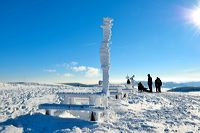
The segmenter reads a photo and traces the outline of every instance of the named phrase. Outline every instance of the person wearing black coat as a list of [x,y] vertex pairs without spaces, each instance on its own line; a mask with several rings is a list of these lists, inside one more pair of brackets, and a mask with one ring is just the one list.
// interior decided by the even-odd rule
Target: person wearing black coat
[[161,91],[162,82],[159,77],[157,77],[155,81],[156,92],[161,92]]
[[142,92],[144,89],[144,87],[140,81],[138,84],[138,91]]
[[148,76],[148,86],[151,93],[152,91],[152,76],[151,78],[150,74],[146,75]]
[[127,79],[127,84],[131,84],[130,79]]
[[147,87],[146,89],[140,81],[138,84],[138,91],[143,92],[149,92],[151,91],[147,90]]

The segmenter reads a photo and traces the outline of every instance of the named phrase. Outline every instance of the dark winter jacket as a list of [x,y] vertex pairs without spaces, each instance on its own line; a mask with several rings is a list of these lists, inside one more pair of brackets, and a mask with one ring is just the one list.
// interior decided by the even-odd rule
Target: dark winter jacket
[[146,89],[140,81],[138,84],[138,91],[145,92],[149,92],[151,91],[147,90],[147,87]]
[[157,78],[155,81],[155,86],[157,87],[161,87],[162,85],[162,80],[161,82],[160,78]]
[[140,81],[138,84],[138,91],[143,91],[144,89],[144,87],[142,83]]
[[150,85],[151,87],[152,83],[152,77],[150,76],[148,76],[148,85]]

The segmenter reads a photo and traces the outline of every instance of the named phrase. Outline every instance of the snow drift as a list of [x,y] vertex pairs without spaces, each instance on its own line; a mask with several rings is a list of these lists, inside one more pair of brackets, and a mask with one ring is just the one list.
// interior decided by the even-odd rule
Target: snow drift
[[7,132],[14,132],[18,133],[25,132],[56,132],[54,133],[61,132],[87,132],[91,133],[96,132],[123,133],[128,132],[152,132],[150,133],[159,132],[200,132],[200,93],[181,93],[175,92],[153,93],[134,93],[129,95],[127,99],[121,100],[117,100],[113,98],[110,98],[108,112],[114,112],[109,114],[115,114],[102,122],[98,123],[81,120],[78,118],[63,118],[52,116],[48,116],[44,115],[44,112],[38,109],[38,105],[44,103],[59,103],[59,98],[55,93],[62,92],[101,92],[101,87],[74,87],[62,85],[29,84],[11,84],[1,85],[0,90],[0,132],[4,133]]

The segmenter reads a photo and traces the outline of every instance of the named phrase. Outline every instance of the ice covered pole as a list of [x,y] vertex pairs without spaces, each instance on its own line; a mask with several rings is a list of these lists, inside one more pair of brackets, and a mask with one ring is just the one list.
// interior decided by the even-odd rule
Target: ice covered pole
[[102,92],[106,94],[108,96],[110,95],[109,90],[109,76],[110,60],[110,44],[109,46],[110,42],[112,33],[111,29],[113,24],[112,23],[113,19],[106,17],[107,18],[103,18],[103,25],[101,27],[103,30],[103,39],[100,49],[100,58],[101,66],[103,73],[103,88]]

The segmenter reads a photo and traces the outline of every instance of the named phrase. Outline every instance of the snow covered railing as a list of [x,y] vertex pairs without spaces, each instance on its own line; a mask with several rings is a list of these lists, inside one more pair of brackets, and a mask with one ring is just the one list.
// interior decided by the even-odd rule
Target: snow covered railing
[[112,96],[116,98],[114,99],[124,99],[125,98],[126,99],[131,92],[132,94],[134,90],[135,89],[131,87],[133,86],[129,87],[125,86],[126,87],[115,88],[109,89],[111,97]]
[[100,92],[98,93],[74,93],[60,92],[56,94],[60,97],[60,104],[52,103],[51,105],[50,103],[40,104],[38,108],[40,109],[44,109],[47,116],[48,115],[52,115],[52,111],[50,110],[59,110],[68,111],[72,111],[72,113],[75,111],[83,111],[90,112],[90,120],[93,121],[97,121],[101,119],[104,115],[105,110],[108,109],[108,98],[105,94]]
[[39,107],[39,109],[43,109],[47,110],[51,109],[58,110],[78,110],[93,111],[102,111],[106,109],[105,107],[97,107],[93,105],[80,105],[64,104],[40,104]]
[[73,93],[59,92],[61,93],[57,93],[61,100],[61,103],[64,104],[70,104],[74,105],[72,104],[80,105],[84,104],[88,105],[92,105],[100,107],[108,107],[108,99],[106,95],[102,93]]

